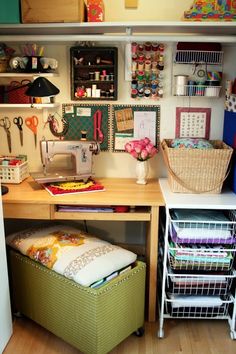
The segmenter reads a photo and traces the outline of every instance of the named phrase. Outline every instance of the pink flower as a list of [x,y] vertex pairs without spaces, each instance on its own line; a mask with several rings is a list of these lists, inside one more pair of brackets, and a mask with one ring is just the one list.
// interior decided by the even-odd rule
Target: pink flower
[[157,147],[156,149],[150,139],[146,137],[143,139],[137,140],[133,140],[125,144],[125,151],[126,151],[131,154],[134,158],[140,161],[144,161],[147,160],[152,157],[158,152]]

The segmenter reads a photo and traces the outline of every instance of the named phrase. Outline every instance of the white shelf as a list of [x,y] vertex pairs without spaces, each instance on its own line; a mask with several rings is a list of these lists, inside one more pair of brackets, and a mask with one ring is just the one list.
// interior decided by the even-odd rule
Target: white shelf
[[115,40],[120,41],[140,39],[141,42],[147,38],[152,38],[158,41],[162,40],[171,41],[194,41],[201,42],[203,37],[207,37],[207,42],[214,42],[219,41],[222,43],[236,43],[236,23],[223,21],[217,22],[173,21],[136,21],[134,22],[119,22],[83,23],[58,23],[36,24],[0,24],[0,31],[1,41],[5,42],[21,42],[29,40],[47,42],[80,41],[78,40],[96,41],[100,40],[109,41]]
[[159,181],[164,198],[166,204],[168,208],[177,208],[200,209],[215,209],[236,210],[236,194],[232,191],[223,189],[221,194],[209,194],[205,193],[201,194],[175,193],[171,192],[167,179],[161,178]]
[[1,71],[0,76],[1,77],[39,77],[43,76],[44,77],[54,77],[58,76],[58,73],[32,73],[16,72],[6,72],[2,73]]
[[12,104],[8,103],[10,104],[0,104],[0,108],[38,108],[36,109],[51,108],[57,107],[61,104],[57,103],[40,104]]
[[0,35],[44,35],[65,34],[69,35],[74,34],[89,34],[120,33],[126,33],[128,28],[133,33],[177,33],[214,35],[218,34],[225,35],[236,35],[236,22],[216,21],[212,22],[180,21],[130,21],[128,22],[97,22],[96,24],[91,22],[77,23],[58,23],[36,24],[0,24]]

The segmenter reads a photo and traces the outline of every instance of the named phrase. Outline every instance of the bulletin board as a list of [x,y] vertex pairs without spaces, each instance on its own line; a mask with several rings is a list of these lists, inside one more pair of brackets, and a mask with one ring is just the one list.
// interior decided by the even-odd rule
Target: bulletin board
[[[63,117],[68,123],[69,127],[67,132],[65,135],[65,140],[78,140],[82,138],[82,133],[86,132],[87,140],[95,140],[100,142],[100,147],[102,151],[106,151],[110,149],[110,104],[62,104],[62,111]],[[100,111],[100,122],[98,121],[98,117],[97,112]]]
[[120,152],[125,151],[124,146],[128,141],[136,139],[141,139],[147,136],[157,148],[159,144],[160,122],[160,105],[112,105],[112,152]]

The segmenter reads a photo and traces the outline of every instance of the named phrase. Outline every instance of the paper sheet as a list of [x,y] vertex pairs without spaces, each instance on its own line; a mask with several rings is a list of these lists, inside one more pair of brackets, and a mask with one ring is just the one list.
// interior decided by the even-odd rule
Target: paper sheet
[[156,142],[156,112],[152,111],[135,111],[134,114],[134,139],[141,139],[145,137],[148,137],[155,146]]

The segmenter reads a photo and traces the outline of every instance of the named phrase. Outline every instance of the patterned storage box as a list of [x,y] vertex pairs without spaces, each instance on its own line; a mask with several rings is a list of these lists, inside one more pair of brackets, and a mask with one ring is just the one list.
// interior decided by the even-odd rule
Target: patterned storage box
[[112,280],[105,285],[97,289],[93,289],[89,287],[84,287],[60,275],[11,249],[8,252],[9,258],[9,262],[10,280],[12,284],[12,297],[15,309],[33,320],[56,335],[77,348],[84,353],[95,354],[107,353],[128,336],[143,326],[144,319],[145,280],[146,268],[145,263],[137,262],[134,268]]

